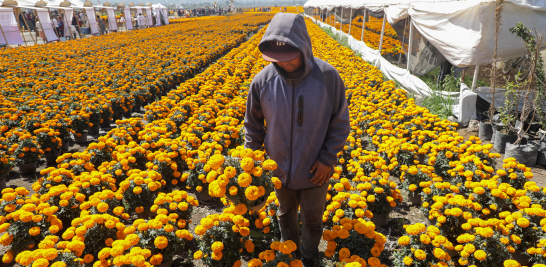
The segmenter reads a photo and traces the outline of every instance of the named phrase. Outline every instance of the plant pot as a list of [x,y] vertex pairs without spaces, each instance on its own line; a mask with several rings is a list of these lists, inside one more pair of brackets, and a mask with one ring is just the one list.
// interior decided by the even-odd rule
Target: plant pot
[[499,130],[495,136],[495,140],[493,148],[494,148],[497,153],[505,153],[506,145],[508,143],[514,143],[517,139],[517,135],[515,134],[509,134],[511,135],[505,134]]
[[104,118],[102,123],[100,123],[100,127],[104,129],[106,128],[110,129],[108,128],[111,128],[110,123],[110,119],[108,118],[105,119]]
[[202,187],[204,188],[200,191],[202,192],[196,192],[196,196],[199,202],[200,201],[209,201],[213,198],[211,197],[208,191],[208,184]]
[[141,106],[137,104],[135,104],[132,109],[132,113],[133,112],[137,113],[141,111]]
[[142,213],[136,213],[136,215],[138,219],[148,219],[152,217],[152,213],[149,209],[145,209]]
[[119,114],[115,114],[113,118],[114,118],[114,122],[118,120],[122,120],[122,114],[121,113]]
[[170,267],[172,265],[173,261],[172,259],[168,260],[164,258],[162,263],[156,266],[157,267]]
[[413,206],[420,206],[422,204],[422,200],[420,195],[418,194],[413,195],[415,196],[408,196],[408,200],[412,203]]
[[488,141],[492,140],[493,132],[493,128],[490,122],[480,122],[479,127],[479,137],[481,141]]
[[523,164],[528,167],[536,165],[538,154],[539,146],[533,142],[529,142],[529,143],[522,145],[521,144],[515,145],[512,143],[507,143],[506,145],[505,154],[504,158],[515,158],[517,162]]
[[538,153],[536,165],[546,166],[546,141],[542,141],[540,144],[540,147]]
[[88,134],[86,131],[85,133],[81,133],[79,138],[76,134],[75,138],[75,142],[78,143],[83,143],[87,142],[87,138]]
[[66,142],[62,144],[61,149],[61,153],[67,153],[69,150],[69,143],[67,140]]
[[20,174],[28,174],[35,173],[37,168],[37,163],[38,163],[37,161],[33,163],[21,164],[18,165]]
[[493,122],[492,126],[493,132],[491,140],[492,145],[493,144],[495,144],[496,136],[496,135],[498,132],[499,131],[505,127],[502,124]]
[[460,255],[458,251],[454,250],[445,249],[446,253],[452,258],[457,257],[461,256]]
[[255,212],[263,208],[267,202],[267,199],[264,199],[264,201],[258,205],[251,207],[250,210]]
[[100,130],[100,126],[98,124],[96,125],[92,125],[94,126],[90,127],[88,134],[90,135],[94,135],[99,134]]
[[383,227],[387,225],[389,220],[389,214],[373,214],[373,216],[371,219],[371,220],[375,225],[377,227]]
[[528,265],[530,261],[530,257],[527,255],[525,255],[523,250],[515,250],[513,254],[512,252],[512,259],[515,260],[523,266]]
[[46,159],[47,164],[50,165],[54,164],[56,163],[56,159],[59,157],[61,152],[59,151],[55,151],[57,152],[53,152],[45,153],[44,155]]
[[6,183],[7,173],[5,176],[1,176],[0,179],[0,192],[4,189],[6,188]]

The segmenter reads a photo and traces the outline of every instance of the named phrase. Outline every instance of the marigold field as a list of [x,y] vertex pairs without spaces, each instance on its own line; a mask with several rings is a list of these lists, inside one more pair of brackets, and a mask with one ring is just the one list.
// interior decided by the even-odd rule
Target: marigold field
[[[22,47],[0,51],[0,176],[6,177],[13,167],[33,164],[43,157],[53,156],[54,165],[41,170],[32,188],[10,187],[3,190],[0,202],[0,243],[9,249],[2,258],[2,262],[34,267],[119,266],[170,266],[176,256],[184,264],[200,264],[206,266],[303,266],[292,255],[297,246],[291,241],[281,242],[277,215],[279,206],[273,189],[283,186],[274,173],[277,164],[266,153],[243,148],[245,104],[250,82],[268,63],[262,59],[258,45],[273,14],[266,13],[194,20],[182,20],[172,25],[44,46]],[[331,38],[314,23],[306,21],[315,56],[327,61],[337,69],[345,83],[351,119],[351,131],[331,179],[323,218],[326,261],[339,266],[506,266],[545,266],[546,224],[546,189],[536,186],[530,169],[510,158],[504,159],[476,137],[465,139],[456,132],[457,124],[444,120],[419,106],[391,81],[385,80],[380,71]],[[404,225],[404,234],[392,245],[386,246],[389,237],[378,231],[394,208],[404,201],[419,205],[429,222]],[[99,126],[107,127],[112,119],[117,125],[81,152],[59,154],[72,138],[80,138]],[[216,201],[223,206],[223,211],[205,216],[193,230],[189,227],[193,212]],[[145,107],[144,117],[130,117],[129,109]],[[401,197],[407,191],[408,199]]]

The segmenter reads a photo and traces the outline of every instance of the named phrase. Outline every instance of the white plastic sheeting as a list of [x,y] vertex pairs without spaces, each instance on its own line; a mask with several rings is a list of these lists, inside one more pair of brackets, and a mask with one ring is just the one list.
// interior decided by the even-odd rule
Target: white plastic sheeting
[[109,26],[109,30],[112,30],[117,31],[117,23],[113,7],[104,7],[107,11],[108,22]]
[[38,18],[47,41],[49,42],[59,40],[59,39],[54,31],[52,23],[49,12],[47,9],[38,9],[37,12]]
[[[19,31],[18,24],[16,19],[12,8],[0,8],[0,26],[2,30],[0,33],[0,44],[25,44],[24,40],[23,40]],[[7,38],[7,43],[6,41]]]
[[[417,30],[443,54],[449,62],[458,67],[466,67],[474,65],[489,64],[493,62],[494,44],[495,40],[494,35],[495,20],[494,22],[495,2],[491,1],[479,0],[481,1],[463,1],[432,3],[412,3],[408,5],[397,5],[389,6],[385,12],[389,23],[393,24],[410,16]],[[546,1],[533,1],[513,0],[504,2],[503,6],[501,31],[498,42],[499,60],[506,60],[526,55],[527,51],[520,38],[508,31],[520,21],[532,30],[534,28],[543,36],[546,32]]]
[[[408,70],[397,67],[381,56],[378,50],[375,50],[369,47],[363,42],[355,39],[350,35],[340,31],[327,24],[317,21],[318,25],[325,28],[328,28],[337,34],[340,34],[347,37],[348,43],[352,50],[357,51],[362,54],[362,58],[379,69],[387,79],[395,80],[406,90],[422,96],[430,96],[434,94],[438,94],[451,97],[453,102],[452,111],[454,115],[458,118],[460,123],[467,124],[470,119],[475,117],[475,99],[473,109],[459,107],[467,107],[468,103],[462,103],[463,99],[461,96],[463,91],[461,85],[461,92],[433,91],[428,87],[428,85],[419,78],[411,74]],[[315,22],[314,17],[306,16],[308,17]],[[471,99],[466,98],[466,92],[464,96],[467,101]]]
[[167,26],[169,23],[169,18],[168,20],[169,12],[166,7],[164,7],[160,10],[164,13],[162,13],[164,17],[165,23]]
[[125,24],[128,30],[132,30],[133,29],[132,18],[131,14],[130,9],[129,7],[124,7],[124,14]]
[[146,7],[145,10],[146,10],[146,14],[147,26],[153,26],[153,22],[152,15],[151,7]]

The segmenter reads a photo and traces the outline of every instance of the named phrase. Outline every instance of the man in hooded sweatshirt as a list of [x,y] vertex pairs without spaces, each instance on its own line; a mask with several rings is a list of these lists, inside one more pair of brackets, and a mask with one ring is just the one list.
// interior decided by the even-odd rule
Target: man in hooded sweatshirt
[[[304,266],[314,266],[319,254],[318,246],[323,232],[322,218],[325,206],[328,183],[337,160],[337,153],[343,149],[350,130],[349,114],[343,81],[335,68],[326,62],[313,56],[311,41],[303,16],[294,14],[278,13],[272,20],[259,45],[264,59],[273,63],[264,68],[252,81],[249,91],[244,124],[245,128],[245,147],[255,150],[259,149],[264,145],[267,153],[277,164],[276,174],[282,182],[282,188],[275,190],[280,204],[279,220],[283,240],[293,240],[298,247]],[[300,235],[298,212],[300,206],[302,226]],[[264,126],[267,120],[267,132]]]

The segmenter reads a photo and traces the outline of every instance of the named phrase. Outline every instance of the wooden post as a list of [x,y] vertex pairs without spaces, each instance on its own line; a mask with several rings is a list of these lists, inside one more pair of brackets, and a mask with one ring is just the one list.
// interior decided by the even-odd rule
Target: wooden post
[[[31,37],[31,38],[35,44],[37,44],[36,41],[32,35],[32,33],[28,24],[26,20],[27,19],[23,17],[23,19],[27,28],[28,28],[29,33]],[[23,33],[24,35],[24,32]]]
[[7,46],[9,47],[9,44],[7,39],[1,26],[0,24],[0,30],[2,33],[2,34]]
[[350,19],[349,17],[350,21],[348,34],[350,35],[352,23],[352,8],[350,8]]
[[407,60],[407,71],[411,73],[410,69],[411,63],[412,50],[413,40],[413,23],[410,17],[410,27],[409,34],[408,47]]
[[[60,36],[57,30],[57,27],[53,27],[54,31],[56,34],[59,40],[58,40],[60,43]],[[52,17],[51,12],[49,6],[48,8],[48,13],[50,17],[50,20],[52,20]]]
[[340,31],[343,32],[342,28],[343,20],[343,6],[341,9],[340,24]]
[[[39,17],[38,12],[37,14],[37,10],[34,10],[37,21],[40,22],[41,27],[43,32],[44,32],[44,36],[47,42],[50,42],[47,40],[47,36],[45,35],[45,31],[43,31],[44,29],[43,30],[43,25],[40,20]],[[37,28],[36,31],[38,32]]]
[[367,9],[365,7],[363,17],[363,21],[361,35],[361,41],[363,41],[363,36],[365,28],[365,25],[367,13]]
[[[25,43],[25,46],[28,46],[26,39],[24,35],[24,33],[21,29],[21,26],[18,16],[19,13],[15,14],[15,10],[17,9],[13,8],[12,8],[14,12],[15,17],[16,17],[18,28],[20,32],[22,35],[23,39]],[[25,19],[24,16],[23,19]]]
[[[479,69],[479,65],[476,65],[474,74],[472,84],[472,89],[471,89],[473,92],[476,87],[476,85],[478,77]],[[491,100],[494,101],[494,100],[495,99]]]
[[382,26],[382,29],[380,38],[379,51],[380,56],[381,54],[382,47],[384,34],[385,29],[386,17],[386,15],[384,14]]
[[72,40],[73,33],[70,26],[72,25],[70,24],[68,24],[68,19],[66,15],[66,12],[63,12],[63,14],[67,23],[69,32],[70,32],[70,36]]

